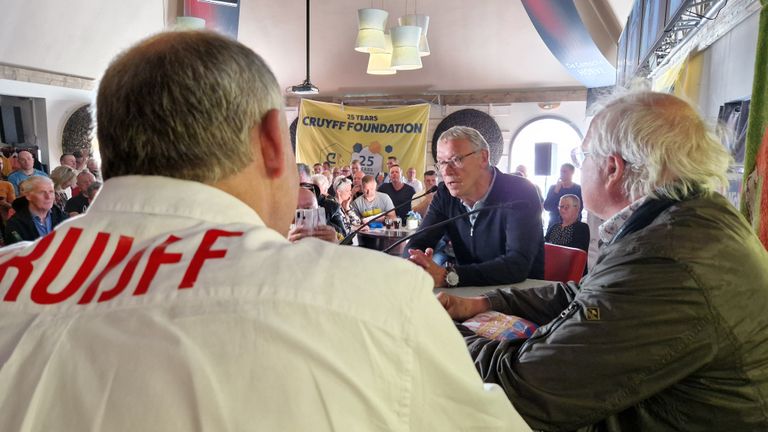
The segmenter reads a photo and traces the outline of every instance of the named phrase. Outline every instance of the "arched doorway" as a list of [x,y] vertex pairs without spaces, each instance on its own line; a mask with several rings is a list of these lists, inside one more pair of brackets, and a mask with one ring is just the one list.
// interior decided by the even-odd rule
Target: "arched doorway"
[[[508,173],[515,173],[517,165],[524,165],[527,169],[527,178],[539,187],[542,197],[546,196],[548,188],[557,182],[561,165],[565,163],[571,163],[571,150],[581,145],[582,133],[574,124],[567,120],[556,116],[541,116],[527,122],[518,129],[510,142]],[[535,151],[536,143],[552,143],[552,160],[550,175],[536,175],[534,168],[535,164]],[[574,176],[574,181],[580,184],[580,170],[577,169]],[[548,220],[548,215],[544,212],[544,218]],[[544,220],[544,227],[549,221]]]

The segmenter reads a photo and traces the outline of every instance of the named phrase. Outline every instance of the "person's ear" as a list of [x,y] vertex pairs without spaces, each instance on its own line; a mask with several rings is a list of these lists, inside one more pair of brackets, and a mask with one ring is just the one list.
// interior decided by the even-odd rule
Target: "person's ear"
[[605,158],[604,170],[606,181],[606,186],[611,187],[621,187],[621,182],[624,176],[626,169],[626,162],[618,154],[612,154]]
[[283,119],[280,111],[276,109],[272,109],[266,113],[257,129],[258,137],[258,144],[259,148],[253,150],[260,152],[266,172],[267,178],[276,178],[280,176],[284,173],[286,167],[285,160],[285,154],[286,148],[284,142],[282,127],[282,123]]

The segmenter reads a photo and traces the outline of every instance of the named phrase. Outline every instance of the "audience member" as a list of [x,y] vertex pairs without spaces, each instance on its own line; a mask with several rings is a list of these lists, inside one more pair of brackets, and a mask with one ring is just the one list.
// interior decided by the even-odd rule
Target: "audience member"
[[[581,201],[581,186],[573,182],[573,176],[575,172],[575,167],[569,163],[564,163],[560,169],[560,176],[556,184],[551,186],[544,201],[543,206],[549,213],[548,229],[554,225],[561,222],[560,214],[558,209],[560,198],[565,195],[569,194],[576,195]],[[578,216],[578,220],[581,221],[581,209],[579,209]]]
[[[429,207],[436,193],[432,193],[423,196],[417,200],[413,204],[413,210],[419,213],[422,217],[422,218],[426,216]],[[424,187],[426,191],[437,185],[437,176],[435,170],[429,170],[424,172]]]
[[342,237],[346,235],[346,231],[344,227],[342,212],[339,204],[328,195],[329,183],[325,175],[323,174],[315,174],[311,176],[311,181],[316,187],[320,194],[316,196],[316,202],[324,209],[326,216],[328,225],[334,228]]
[[49,177],[46,173],[38,169],[34,168],[34,159],[31,153],[26,150],[19,150],[17,158],[19,165],[19,170],[15,171],[8,176],[8,180],[14,187],[16,195],[20,195],[20,191],[19,186],[21,182],[32,176]]
[[[303,226],[295,222],[289,231],[287,237],[290,242],[295,242],[302,239],[311,237],[326,241],[333,243],[337,243],[339,239],[337,235],[337,231],[331,225],[319,225],[312,227]],[[318,209],[319,207],[315,194],[311,191],[305,188],[299,187],[297,209]]]
[[102,75],[97,96],[97,130],[103,164],[104,190],[86,214],[59,226],[49,238],[27,246],[0,250],[0,290],[5,296],[0,305],[2,376],[0,406],[3,430],[208,431],[266,430],[270,431],[475,430],[529,430],[498,386],[483,386],[451,321],[432,293],[430,278],[407,262],[372,251],[309,240],[291,244],[285,237],[296,208],[298,184],[279,84],[260,58],[236,40],[207,31],[160,33],[121,54]]
[[404,183],[414,188],[415,192],[418,194],[424,191],[424,187],[422,183],[416,176],[416,168],[411,167],[406,170],[406,177]]
[[323,167],[321,163],[315,163],[314,165],[313,163],[312,172],[314,174],[321,174],[323,170]]
[[377,174],[376,181],[379,186],[382,184],[390,182],[389,173],[390,168],[395,165],[399,164],[397,157],[393,156],[388,156],[386,164],[387,167],[385,171]]
[[71,198],[67,201],[64,207],[64,212],[70,217],[85,213],[90,203],[90,199],[88,194],[84,193],[90,186],[91,184],[95,182],[95,176],[87,170],[83,170],[77,175],[76,184],[77,187],[80,192],[78,195]]
[[359,198],[363,193],[363,179],[365,175],[363,171],[356,171],[352,176],[352,185],[353,183],[352,189],[353,199]]
[[353,200],[352,195],[352,182],[345,177],[337,177],[334,181],[334,188],[336,195],[335,200],[340,206],[344,226],[346,233],[350,233],[360,225],[363,223],[360,217],[354,210],[351,205]]
[[395,207],[401,206],[396,211],[396,216],[404,221],[411,209],[410,203],[416,191],[409,185],[403,183],[401,169],[399,165],[392,165],[389,170],[389,176],[390,182],[381,185],[377,191],[387,194]]
[[21,183],[20,187],[22,196],[13,201],[12,206],[15,213],[10,218],[5,226],[4,239],[6,245],[21,241],[30,241],[48,234],[60,223],[67,218],[66,214],[54,205],[55,197],[53,183],[50,178],[41,176],[30,176]]
[[72,187],[76,183],[77,173],[73,168],[67,165],[61,165],[53,170],[50,177],[54,185],[55,199],[55,204],[59,209],[63,211],[68,200],[68,196],[66,190]]
[[76,150],[72,153],[75,158],[75,169],[79,172],[87,168],[87,164],[88,156],[84,156],[82,151],[80,150]]
[[362,172],[361,161],[356,159],[351,161],[350,168],[351,174],[349,175],[355,176],[353,175],[359,172]]
[[[540,205],[537,193],[531,183],[521,177],[504,174],[489,164],[489,146],[479,132],[472,128],[457,126],[444,132],[437,141],[436,168],[441,171],[443,180],[434,197],[422,225],[427,227],[474,209],[507,203],[516,203],[513,207],[494,209],[474,214],[438,229],[429,230],[409,240],[410,260],[424,268],[432,277],[436,287],[465,285],[484,286],[519,282],[528,278],[543,279],[543,241]],[[450,239],[456,259],[456,266],[442,267],[432,260],[434,248],[445,234]]]
[[345,165],[341,167],[340,171],[340,175],[347,177],[351,180],[351,169],[349,165]]
[[[376,187],[376,182],[373,176],[367,175],[362,178],[362,195],[352,202],[352,208],[364,222],[371,220],[381,213],[386,212],[394,208],[393,203],[389,195],[381,192],[377,192]],[[397,217],[393,211],[383,218],[393,220]]]
[[747,431],[768,430],[768,377],[765,366],[768,362],[768,254],[742,216],[715,189],[725,181],[730,156],[691,105],[670,94],[643,92],[616,97],[593,119],[580,152],[585,207],[606,220],[599,231],[604,243],[600,257],[579,286],[562,284],[519,290],[500,290],[469,300],[441,293],[440,299],[455,320],[491,309],[529,319],[542,327],[524,344],[486,340],[461,327],[474,361],[485,381],[502,384],[515,407],[535,430],[632,430],[645,431],[678,430]]
[[74,155],[69,153],[65,153],[60,156],[60,165],[65,166],[72,167],[70,168],[75,169],[76,165],[76,160]]
[[101,178],[101,173],[99,163],[95,158],[91,157],[87,160],[86,165],[87,169],[93,174],[96,179],[97,180],[101,181],[102,177]]
[[[15,190],[12,184],[4,179],[0,179],[0,201],[4,201],[9,204],[15,200],[16,196]],[[0,158],[0,172],[3,172],[4,162],[2,158]]]
[[559,207],[559,213],[561,222],[550,227],[545,236],[545,241],[554,244],[581,249],[587,252],[589,251],[590,237],[590,233],[589,226],[585,223],[578,221],[579,214],[581,207],[581,203],[579,199],[576,195],[568,194],[560,198]]

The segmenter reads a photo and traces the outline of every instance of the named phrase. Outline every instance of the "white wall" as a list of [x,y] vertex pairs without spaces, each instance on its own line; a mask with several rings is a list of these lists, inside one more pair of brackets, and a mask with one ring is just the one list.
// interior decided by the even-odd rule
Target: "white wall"
[[755,63],[755,58],[758,35],[759,14],[755,13],[705,50],[699,94],[699,104],[703,115],[710,120],[717,120],[718,110],[723,103],[736,99],[740,99],[751,96]]
[[163,30],[165,22],[165,0],[136,0],[126,1],[92,0],[0,0],[0,62],[11,65],[95,79],[100,77],[111,59],[122,50],[148,35]]
[[95,93],[91,91],[80,90],[50,86],[18,81],[6,80],[0,80],[0,95],[39,98],[45,99],[44,120],[40,118],[42,113],[40,109],[35,110],[36,121],[40,126],[45,125],[45,130],[38,129],[38,145],[42,152],[41,160],[51,169],[59,165],[59,159],[62,153],[61,142],[64,125],[71,114],[81,106],[92,103],[95,98]]

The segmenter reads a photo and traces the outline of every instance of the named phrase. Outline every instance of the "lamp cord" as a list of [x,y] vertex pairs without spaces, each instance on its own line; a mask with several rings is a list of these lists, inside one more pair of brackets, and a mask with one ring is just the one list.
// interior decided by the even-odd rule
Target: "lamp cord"
[[306,0],[306,82],[309,83],[310,81],[310,0]]

